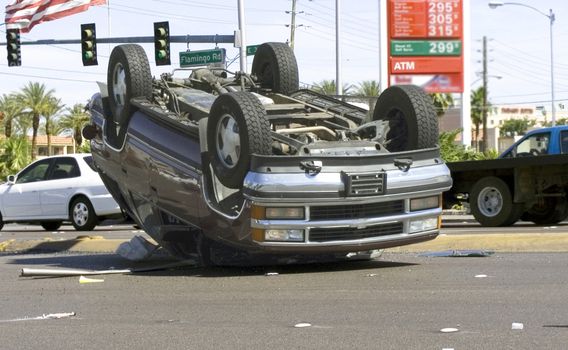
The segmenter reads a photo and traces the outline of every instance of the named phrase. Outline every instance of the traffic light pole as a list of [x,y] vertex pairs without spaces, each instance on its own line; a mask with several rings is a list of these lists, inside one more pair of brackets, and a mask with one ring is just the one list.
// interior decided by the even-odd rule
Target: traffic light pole
[[[234,44],[235,36],[233,35],[177,35],[173,36],[170,36],[170,42],[175,43],[229,43]],[[154,36],[140,36],[138,37],[125,37],[103,38],[97,38],[97,43],[105,44],[106,43],[154,43]],[[61,40],[47,39],[32,41],[22,41],[20,45],[42,45],[65,44],[81,44],[81,39],[65,39]],[[1,42],[0,46],[6,46],[6,42]]]

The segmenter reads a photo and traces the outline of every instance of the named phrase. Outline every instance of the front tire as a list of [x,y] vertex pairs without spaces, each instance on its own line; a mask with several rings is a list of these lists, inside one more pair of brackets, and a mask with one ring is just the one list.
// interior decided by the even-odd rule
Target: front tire
[[388,88],[381,93],[377,101],[373,116],[373,120],[387,120],[389,123],[389,130],[386,135],[387,140],[384,146],[391,152],[396,152],[436,147],[438,143],[438,118],[433,105],[431,97],[422,89],[416,86],[410,85],[396,85]]
[[89,231],[93,230],[98,223],[98,218],[96,214],[92,205],[88,199],[84,197],[77,197],[72,203],[70,209],[70,219],[74,228],[78,231]]
[[232,92],[218,96],[211,108],[207,128],[207,141],[210,160],[215,173],[223,185],[232,188],[241,188],[244,178],[250,167],[250,154],[257,154],[265,155],[270,154],[271,146],[270,124],[266,116],[266,112],[263,106],[255,96],[247,92]]
[[508,186],[502,179],[495,177],[485,177],[476,182],[471,190],[470,197],[470,203],[471,211],[476,220],[483,226],[493,227],[502,226],[509,226],[515,223],[521,216],[523,207],[522,204],[517,204],[513,203],[513,198],[510,190]]
[[144,97],[151,100],[152,94],[152,78],[148,58],[142,46],[134,44],[117,45],[113,50],[110,57],[107,75],[107,79],[109,96],[109,104],[112,114],[113,121],[117,126],[122,127],[126,125],[130,117],[134,111],[134,107],[130,103],[130,99],[137,97]]

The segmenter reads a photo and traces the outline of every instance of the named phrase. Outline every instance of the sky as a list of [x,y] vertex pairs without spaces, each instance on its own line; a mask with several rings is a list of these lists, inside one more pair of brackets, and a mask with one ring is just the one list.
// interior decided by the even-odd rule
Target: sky
[[[488,40],[488,82],[489,100],[495,106],[513,104],[541,105],[549,109],[551,100],[549,19],[541,14],[526,7],[509,5],[496,9],[489,9],[487,0],[471,0],[471,70],[470,75],[473,89],[483,84],[479,75],[482,69],[481,39],[486,36]],[[171,35],[231,35],[238,26],[237,0],[109,0],[109,6],[92,7],[89,11],[38,25],[26,34],[22,34],[22,42],[44,39],[79,39],[81,23],[97,23],[97,37],[153,36],[153,22],[169,21]],[[31,81],[43,83],[68,106],[78,103],[84,104],[98,89],[95,81],[106,82],[106,72],[112,44],[98,44],[98,66],[82,67],[80,44],[61,45],[22,46],[22,67],[8,67],[6,59],[6,46],[0,46],[0,94],[16,92]],[[295,48],[301,83],[310,84],[335,78],[335,0],[297,0]],[[341,0],[342,38],[342,82],[356,85],[365,80],[378,80],[379,74],[378,50],[379,46],[378,5],[380,0]],[[291,0],[245,0],[246,38],[249,45],[270,41],[286,41],[290,36],[290,20]],[[557,0],[518,0],[545,13],[552,9],[556,17],[553,29],[554,34],[555,90],[557,103],[568,109],[568,46],[563,44],[568,38],[568,2]],[[143,44],[151,60],[152,73],[157,76],[174,68],[179,64],[178,52],[187,50],[187,44],[172,44],[172,66],[158,68],[153,63],[153,44]],[[190,44],[189,49],[194,50],[214,48],[214,44]],[[238,51],[229,44],[220,44],[227,49],[228,58],[235,58]],[[229,69],[237,71],[239,67],[237,60]],[[0,35],[5,38],[5,27],[0,25]],[[3,9],[10,1],[4,1]],[[249,67],[253,60],[249,56]]]

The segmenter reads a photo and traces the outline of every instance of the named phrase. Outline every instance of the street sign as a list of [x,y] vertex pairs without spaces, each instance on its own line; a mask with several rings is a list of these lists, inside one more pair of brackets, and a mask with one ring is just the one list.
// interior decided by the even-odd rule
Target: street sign
[[394,56],[457,56],[461,55],[461,41],[457,40],[391,40],[391,55]]
[[225,49],[214,49],[210,50],[184,51],[179,53],[180,63],[180,67],[184,67],[203,66],[215,63],[224,63],[226,55],[225,54]]
[[255,54],[257,50],[260,45],[250,45],[246,47],[246,52],[247,56],[255,55]]

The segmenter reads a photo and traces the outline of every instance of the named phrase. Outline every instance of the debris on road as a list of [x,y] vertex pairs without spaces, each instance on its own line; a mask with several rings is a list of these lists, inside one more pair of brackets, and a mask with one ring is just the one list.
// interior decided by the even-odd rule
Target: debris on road
[[87,278],[87,277],[81,275],[79,279],[79,283],[81,284],[94,283],[100,283],[105,281],[102,279]]
[[514,330],[522,330],[524,329],[524,325],[523,323],[519,323],[513,322],[515,323],[512,323],[511,329]]
[[440,330],[440,332],[445,333],[450,333],[457,332],[460,330],[456,328],[444,328]]
[[130,241],[121,243],[116,251],[117,254],[126,259],[132,261],[141,261],[149,258],[159,247],[158,245],[149,241],[140,235],[135,235]]
[[429,252],[423,253],[418,256],[425,257],[488,257],[494,254],[494,251],[480,250],[445,250],[447,251]]
[[23,277],[63,277],[70,276],[93,275],[124,274],[141,273],[190,266],[195,266],[196,262],[193,260],[185,260],[178,262],[167,264],[141,268],[114,269],[104,270],[69,269],[62,268],[60,269],[54,269],[22,268],[20,276]]
[[476,275],[473,277],[478,278],[486,278],[489,276],[484,274],[478,274],[480,275]]
[[275,276],[280,274],[277,272],[268,272],[264,274],[266,275],[264,276]]
[[27,317],[14,319],[6,320],[0,320],[0,323],[9,322],[27,321],[34,320],[38,320],[57,319],[66,318],[76,316],[76,312],[71,312],[67,313],[61,313],[43,314],[42,316],[34,317]]
[[309,323],[299,323],[293,326],[296,328],[303,328],[310,327],[313,325]]

